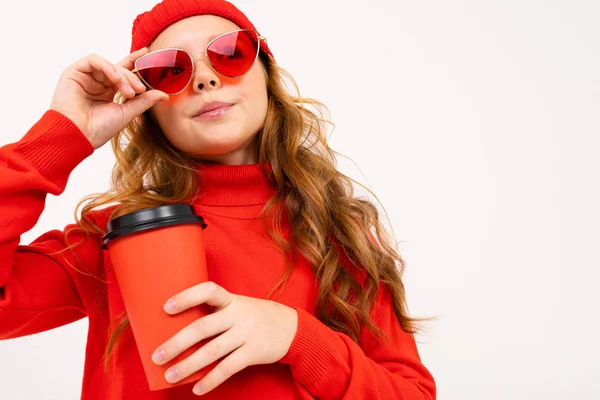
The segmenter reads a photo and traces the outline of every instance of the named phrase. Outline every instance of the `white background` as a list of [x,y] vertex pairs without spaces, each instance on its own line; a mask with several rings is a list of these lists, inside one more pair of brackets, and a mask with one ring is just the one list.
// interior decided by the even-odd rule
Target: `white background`
[[[342,1],[338,0],[268,1],[237,0],[237,4],[268,39],[277,61],[297,78],[302,94],[326,102],[337,126],[331,137],[331,146],[357,163],[340,158],[340,170],[371,186],[388,212],[401,252],[408,264],[405,277],[411,314],[418,316],[440,316],[418,340],[422,358],[437,380],[439,399],[473,400],[512,399],[600,399],[600,356],[598,312],[600,217],[600,125],[598,116],[600,105],[600,3],[596,0],[547,1],[519,0]],[[92,51],[116,63],[129,52],[132,19],[155,4],[153,0],[87,2],[78,0],[57,0],[49,2],[13,2],[0,8],[1,145],[18,141],[46,110],[62,69]],[[35,336],[0,342],[0,399],[76,399],[80,396],[87,323],[83,321]],[[24,245],[47,230],[63,227],[72,221],[74,206],[85,194],[107,190],[114,158],[108,145],[88,157],[73,173],[63,195],[48,197],[46,208],[35,228],[21,237]]]

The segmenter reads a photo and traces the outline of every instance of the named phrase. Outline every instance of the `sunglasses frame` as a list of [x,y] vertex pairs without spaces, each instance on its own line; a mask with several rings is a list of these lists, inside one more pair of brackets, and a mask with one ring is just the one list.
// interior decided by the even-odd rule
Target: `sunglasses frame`
[[[189,80],[181,90],[175,93],[168,95],[173,96],[182,93],[188,86],[193,79],[195,72],[195,63],[193,57],[197,54],[203,53],[207,58],[212,69],[217,73],[228,78],[239,78],[247,74],[252,68],[256,62],[257,59],[260,52],[260,41],[263,40],[266,42],[266,38],[253,29],[239,29],[233,31],[227,32],[220,35],[211,40],[207,45],[204,51],[199,51],[192,54],[189,53],[185,50],[180,48],[174,47],[167,48],[153,51],[138,58],[134,63],[134,69],[131,71],[150,89],[154,89],[141,75],[137,69],[137,62],[141,59],[159,52],[175,50],[182,51],[190,58],[192,69]],[[212,43],[224,36],[238,32],[244,32],[247,31],[255,33],[257,37],[257,43],[256,41],[257,49],[256,54],[250,67],[244,74],[233,76],[226,75],[218,71],[213,64],[208,55],[208,50]]]

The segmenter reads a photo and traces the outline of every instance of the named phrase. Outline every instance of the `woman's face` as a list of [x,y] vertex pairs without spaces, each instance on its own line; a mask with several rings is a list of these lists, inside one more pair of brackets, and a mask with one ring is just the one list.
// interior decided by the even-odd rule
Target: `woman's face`
[[[151,110],[167,138],[174,146],[182,151],[193,154],[205,162],[228,164],[248,164],[257,162],[258,146],[257,139],[266,117],[268,101],[266,83],[266,73],[262,64],[258,59],[248,73],[238,78],[227,78],[212,69],[209,61],[204,53],[194,54],[195,74],[187,88],[181,93],[170,97],[170,100],[156,104]],[[210,15],[202,15],[187,18],[174,23],[158,35],[149,47],[149,52],[170,47],[177,47],[185,50],[190,54],[205,50],[208,43],[214,37],[240,28],[228,19]],[[234,104],[230,109],[216,119],[193,117],[204,104],[217,101]]]

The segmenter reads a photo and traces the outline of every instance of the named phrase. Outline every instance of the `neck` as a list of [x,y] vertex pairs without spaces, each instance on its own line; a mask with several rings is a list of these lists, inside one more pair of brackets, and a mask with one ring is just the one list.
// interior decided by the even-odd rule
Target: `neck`
[[269,178],[271,170],[270,162],[246,164],[224,164],[200,162],[197,166],[200,193],[193,203],[215,206],[240,206],[264,204],[277,193],[277,189]]
[[203,155],[197,157],[203,163],[236,165],[251,164],[258,163],[258,135],[250,140],[248,144],[240,148],[229,153],[216,155],[209,155],[207,156]]

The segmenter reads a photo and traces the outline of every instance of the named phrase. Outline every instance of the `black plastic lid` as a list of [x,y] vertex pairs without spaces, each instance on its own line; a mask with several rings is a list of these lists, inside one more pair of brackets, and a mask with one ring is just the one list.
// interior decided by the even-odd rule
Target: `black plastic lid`
[[140,210],[118,217],[108,222],[107,231],[103,238],[103,248],[107,250],[107,243],[110,241],[126,235],[135,233],[151,229],[180,224],[197,223],[201,223],[203,230],[207,227],[203,218],[195,213],[193,207],[189,204],[169,204]]

